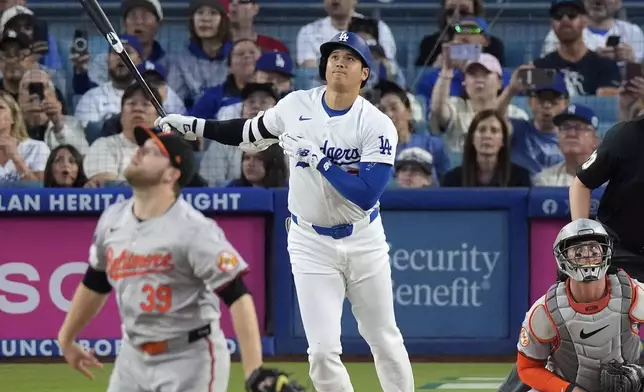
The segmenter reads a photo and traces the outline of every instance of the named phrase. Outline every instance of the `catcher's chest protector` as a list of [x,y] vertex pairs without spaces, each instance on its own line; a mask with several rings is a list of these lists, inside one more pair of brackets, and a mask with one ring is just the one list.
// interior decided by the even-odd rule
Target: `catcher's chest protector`
[[600,378],[600,364],[608,362],[612,359],[617,359],[621,362],[625,360],[631,363],[638,363],[640,352],[640,337],[632,332],[633,323],[628,315],[633,298],[633,289],[628,276],[621,270],[616,274],[609,275],[610,287],[610,300],[607,307],[593,314],[582,314],[572,310],[567,296],[565,282],[551,286],[546,296],[546,303],[558,332],[560,339],[559,347],[550,357],[550,364],[566,380],[575,383],[589,392],[599,392]]

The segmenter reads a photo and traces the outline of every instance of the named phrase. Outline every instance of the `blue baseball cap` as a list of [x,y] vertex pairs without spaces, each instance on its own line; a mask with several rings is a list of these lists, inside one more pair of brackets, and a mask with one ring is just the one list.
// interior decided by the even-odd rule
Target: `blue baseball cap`
[[571,119],[575,119],[580,120],[590,125],[596,129],[599,125],[599,120],[592,108],[584,105],[578,104],[570,104],[563,112],[557,115],[553,118],[553,122],[556,126],[560,126],[566,121]]
[[154,73],[161,77],[165,81],[167,78],[167,73],[165,69],[161,64],[149,61],[145,61],[137,66],[138,71],[143,75],[147,73]]
[[275,72],[286,75],[290,77],[294,77],[294,62],[288,54],[280,52],[263,52],[262,54],[256,63],[256,70],[268,72]]
[[533,90],[534,93],[538,93],[544,91],[553,91],[562,95],[568,96],[568,92],[565,81],[564,76],[561,72],[556,72],[555,79],[553,83],[549,85],[539,86],[535,87]]
[[[123,34],[118,37],[123,45],[127,45],[131,46],[142,58],[143,49],[142,51],[142,46],[139,39],[136,37],[131,35]],[[110,49],[111,51],[111,46]]]

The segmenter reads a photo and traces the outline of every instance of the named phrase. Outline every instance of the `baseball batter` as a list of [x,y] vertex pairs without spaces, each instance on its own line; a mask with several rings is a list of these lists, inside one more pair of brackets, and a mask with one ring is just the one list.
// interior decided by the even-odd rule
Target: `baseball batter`
[[635,392],[640,390],[642,374],[637,362],[640,355],[639,325],[644,321],[644,285],[630,278],[623,270],[608,272],[613,248],[612,241],[600,222],[588,219],[578,219],[565,226],[558,235],[554,245],[554,252],[559,270],[568,276],[567,280],[554,285],[529,310],[523,323],[518,344],[517,368],[520,379],[518,383],[507,382],[500,390],[511,391],[520,389],[520,380],[534,391],[549,392],[571,391],[576,392]]
[[387,245],[379,210],[379,199],[390,179],[398,142],[396,129],[391,120],[358,94],[368,78],[372,61],[368,46],[362,38],[350,32],[341,32],[321,46],[320,76],[328,85],[306,91],[295,91],[286,96],[274,107],[248,120],[211,121],[174,114],[158,119],[156,125],[175,128],[188,137],[205,137],[229,145],[236,145],[247,151],[261,151],[277,141],[290,158],[290,171],[288,204],[292,217],[287,221],[288,247],[301,315],[309,347],[310,376],[317,391],[322,392],[354,391],[347,372],[341,361],[341,317],[343,302],[348,297],[361,334],[371,348],[381,386],[385,392],[401,391],[413,392],[414,384],[410,361],[394,316],[391,275]]
[[[249,391],[298,391],[279,370],[263,369],[260,338],[254,304],[241,276],[248,266],[227,240],[223,232],[214,221],[203,216],[179,196],[179,190],[195,175],[196,163],[192,148],[180,135],[166,133],[156,134],[150,129],[136,128],[135,135],[140,147],[124,174],[133,191],[133,197],[106,209],[99,220],[90,251],[88,269],[72,300],[71,308],[59,333],[59,341],[65,357],[71,366],[92,378],[88,367],[100,365],[92,353],[84,351],[74,340],[82,330],[103,307],[110,291],[114,289],[122,320],[123,344],[109,383],[108,392],[225,392],[228,386],[230,358],[225,339],[219,325],[220,315],[219,297],[228,305],[239,342],[244,371]],[[283,386],[275,387],[279,377]]]

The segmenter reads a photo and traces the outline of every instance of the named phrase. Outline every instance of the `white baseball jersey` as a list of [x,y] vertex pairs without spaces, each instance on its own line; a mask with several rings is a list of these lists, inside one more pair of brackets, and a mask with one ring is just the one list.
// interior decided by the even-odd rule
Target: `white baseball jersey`
[[125,338],[136,346],[148,342],[161,341],[179,337],[204,325],[218,323],[220,316],[219,298],[213,292],[224,286],[247,269],[247,265],[228,241],[223,232],[214,221],[205,217],[184,200],[180,199],[162,216],[143,221],[138,220],[133,213],[133,198],[111,206],[106,209],[99,220],[90,251],[89,262],[94,269],[106,272],[110,283],[114,289],[122,320]]
[[[320,146],[321,152],[336,165],[353,174],[357,174],[361,162],[394,164],[398,139],[397,130],[390,119],[368,101],[359,96],[347,113],[335,116],[328,114],[322,102],[327,86],[323,86],[309,90],[292,92],[278,102],[276,106],[258,115],[251,123],[251,128],[255,127],[259,117],[263,115],[263,123],[268,131],[277,136],[286,132],[296,137],[300,136]],[[368,213],[341,195],[323,176],[317,169],[308,167],[296,167],[297,159],[290,158],[290,167],[288,207],[291,213],[306,221],[317,225],[329,227],[334,225],[353,223],[365,217]]]

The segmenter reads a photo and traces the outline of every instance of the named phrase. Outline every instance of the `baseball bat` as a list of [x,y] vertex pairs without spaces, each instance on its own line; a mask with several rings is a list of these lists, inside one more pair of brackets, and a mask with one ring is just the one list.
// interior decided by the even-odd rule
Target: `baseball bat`
[[132,74],[139,85],[142,87],[154,106],[159,116],[164,117],[168,115],[162,105],[153,93],[149,86],[142,76],[124,47],[119,37],[97,0],[79,0],[85,10],[92,20],[95,26],[107,41],[111,47],[121,59]]

